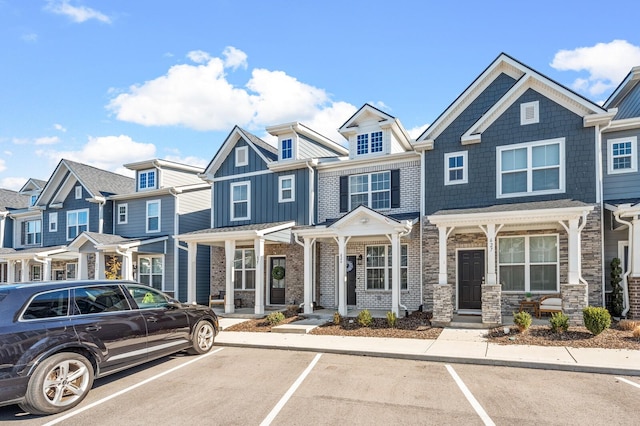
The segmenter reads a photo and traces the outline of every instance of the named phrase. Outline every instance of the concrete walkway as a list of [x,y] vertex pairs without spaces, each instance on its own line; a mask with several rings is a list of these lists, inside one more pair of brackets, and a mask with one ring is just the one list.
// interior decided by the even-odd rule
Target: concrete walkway
[[640,376],[640,351],[628,350],[519,345],[501,345],[488,342],[483,336],[486,330],[445,328],[438,338],[434,340],[313,335],[304,333],[279,333],[233,332],[223,330],[244,319],[220,318],[221,332],[216,338],[216,345],[227,346],[248,347],[321,352],[396,358],[441,362],[517,367],[636,376]]

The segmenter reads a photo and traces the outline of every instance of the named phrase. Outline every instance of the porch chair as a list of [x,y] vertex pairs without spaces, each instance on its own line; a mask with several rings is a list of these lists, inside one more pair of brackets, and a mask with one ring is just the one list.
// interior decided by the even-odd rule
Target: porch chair
[[541,313],[549,313],[562,312],[562,300],[560,294],[552,294],[543,296],[539,299],[538,319]]
[[224,306],[226,298],[226,291],[220,291],[218,295],[210,295],[209,306],[210,307],[212,307],[216,305],[220,305]]

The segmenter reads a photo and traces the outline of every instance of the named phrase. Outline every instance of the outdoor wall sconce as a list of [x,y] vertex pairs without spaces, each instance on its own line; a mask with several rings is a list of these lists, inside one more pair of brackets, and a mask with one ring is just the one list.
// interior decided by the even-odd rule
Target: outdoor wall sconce
[[357,259],[357,263],[358,265],[362,265],[363,260],[363,256],[364,255],[360,254]]

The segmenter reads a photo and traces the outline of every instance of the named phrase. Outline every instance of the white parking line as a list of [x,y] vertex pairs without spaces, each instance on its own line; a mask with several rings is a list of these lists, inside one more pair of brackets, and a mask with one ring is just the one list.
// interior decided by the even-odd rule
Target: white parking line
[[49,426],[57,424],[85,411],[93,408],[101,404],[139,387],[184,367],[219,352],[225,348],[220,348],[213,351],[195,358],[183,364],[179,365],[161,373],[151,377],[102,399],[94,402],[77,410],[70,412],[43,425],[44,426]]
[[445,365],[445,366],[452,377],[471,405],[480,417],[485,425],[495,425],[495,424],[482,407],[454,370],[450,365]]
[[302,373],[267,416],[260,424],[262,426],[266,426],[270,425],[277,415],[310,372],[317,363],[320,358],[322,354],[317,354],[309,365]]
[[635,387],[640,388],[640,384],[638,384],[634,382],[620,377],[616,377],[616,379],[626,383],[630,385]]

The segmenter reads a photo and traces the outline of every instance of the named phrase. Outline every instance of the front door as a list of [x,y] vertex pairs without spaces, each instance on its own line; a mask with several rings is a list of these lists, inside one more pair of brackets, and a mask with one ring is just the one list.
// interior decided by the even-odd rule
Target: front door
[[[281,267],[282,269],[278,268],[278,271],[286,270],[285,265],[286,261],[286,257],[271,257],[270,260],[269,276],[270,288],[270,304],[279,305],[285,304],[285,279],[284,275],[281,279],[276,279],[273,272],[275,267]],[[276,274],[276,278],[280,275]]]
[[347,282],[347,305],[356,305],[356,256],[347,256],[346,272]]
[[458,304],[458,309],[482,309],[481,301],[482,291],[481,287],[485,274],[485,269],[484,250],[462,250],[458,252],[458,295],[459,299]]

